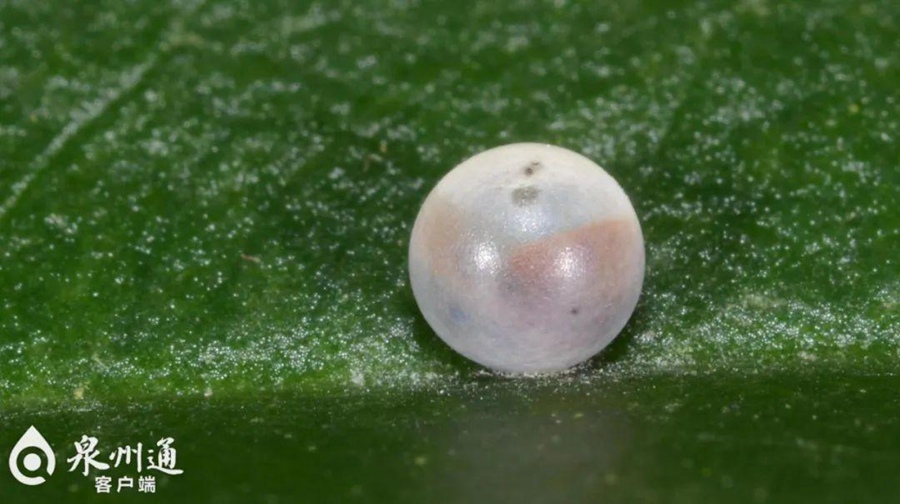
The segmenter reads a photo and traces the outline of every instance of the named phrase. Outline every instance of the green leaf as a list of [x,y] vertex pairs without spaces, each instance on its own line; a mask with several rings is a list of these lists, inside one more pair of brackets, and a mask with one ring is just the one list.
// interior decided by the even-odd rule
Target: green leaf
[[[515,459],[496,484],[547,501],[593,500],[608,493],[611,500],[766,501],[806,495],[825,500],[875,501],[890,475],[872,465],[868,450],[896,466],[892,389],[880,381],[898,372],[900,304],[900,147],[898,7],[891,1],[718,2],[438,1],[291,2],[101,0],[89,2],[0,2],[0,417],[24,429],[36,414],[68,447],[101,412],[119,419],[100,427],[117,440],[172,425],[198,441],[192,452],[197,479],[172,480],[195,500],[216,500],[213,474],[239,475],[242,450],[232,447],[215,456],[227,438],[249,443],[261,465],[249,476],[258,499],[271,478],[273,495],[310,497],[289,484],[293,465],[331,497],[358,495],[373,500],[473,500],[472,480],[487,487],[492,469],[473,454]],[[419,204],[440,176],[468,156],[492,146],[519,141],[549,142],[585,153],[617,178],[634,201],[647,241],[648,272],[643,297],[627,329],[602,355],[568,375],[529,383],[489,376],[442,344],[419,315],[406,277],[406,243]],[[243,412],[236,428],[225,425],[236,407],[260,405],[258,396],[273,397],[273,410],[261,404],[260,426]],[[602,429],[609,416],[638,438],[622,441],[619,459],[603,449],[618,434]],[[551,412],[585,414],[584,426],[554,431]],[[261,461],[290,454],[293,460],[268,476]],[[112,413],[124,405],[144,404],[158,425],[136,413]],[[558,470],[536,463],[538,446],[549,447]],[[307,437],[327,451],[322,460],[304,449]],[[333,430],[319,430],[313,419],[334,414]],[[799,472],[799,488],[791,489],[782,472]],[[739,419],[728,421],[732,404],[745,404]],[[781,411],[785,393],[801,407]],[[200,422],[186,413],[195,409],[210,417]],[[401,474],[397,489],[382,480]],[[354,445],[371,450],[359,460]],[[329,398],[353,398],[351,407]]]

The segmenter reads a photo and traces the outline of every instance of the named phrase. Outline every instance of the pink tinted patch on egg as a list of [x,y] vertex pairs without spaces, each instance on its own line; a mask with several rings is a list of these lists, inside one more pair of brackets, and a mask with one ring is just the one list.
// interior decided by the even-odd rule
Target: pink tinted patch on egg
[[[614,321],[608,319],[621,312],[616,307],[633,301],[639,292],[643,275],[644,253],[640,231],[630,219],[612,219],[594,223],[540,240],[522,245],[511,251],[503,278],[505,309],[516,312],[517,325],[532,332],[536,327],[546,327],[549,332],[560,327],[596,325],[598,334]],[[562,339],[554,344],[567,345],[566,341]],[[546,339],[552,339],[552,334],[548,334]]]
[[434,275],[443,278],[451,278],[456,275],[458,268],[454,261],[452,252],[459,241],[462,231],[462,223],[456,207],[444,198],[436,194],[428,207],[424,209],[414,229],[414,233],[421,233],[421,239],[412,241],[419,242],[422,249],[430,252],[424,256],[430,259],[430,266]]

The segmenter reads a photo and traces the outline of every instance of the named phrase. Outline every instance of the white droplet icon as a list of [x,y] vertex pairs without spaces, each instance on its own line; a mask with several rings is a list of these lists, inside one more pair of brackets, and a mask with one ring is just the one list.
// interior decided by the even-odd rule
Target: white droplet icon
[[[9,467],[12,474],[18,481],[26,485],[35,486],[43,483],[47,480],[42,476],[26,476],[19,467],[19,456],[26,450],[35,448],[44,453],[47,459],[46,471],[48,476],[52,475],[55,469],[56,461],[54,453],[49,444],[35,427],[31,426],[14,446],[9,458]],[[33,473],[40,469],[43,461],[37,453],[28,453],[23,457],[22,464],[28,472]]]

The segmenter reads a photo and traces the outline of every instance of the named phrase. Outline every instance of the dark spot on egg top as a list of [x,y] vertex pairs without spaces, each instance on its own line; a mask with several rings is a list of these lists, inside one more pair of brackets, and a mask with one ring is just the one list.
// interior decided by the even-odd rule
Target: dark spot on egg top
[[579,308],[575,307],[570,310],[570,313],[573,315],[578,315],[579,311],[580,311]]
[[512,195],[512,202],[517,206],[524,206],[529,205],[535,202],[540,192],[541,191],[534,186],[527,186],[519,187],[513,190]]
[[525,167],[524,172],[525,176],[530,176],[534,174],[541,166],[540,162],[534,161]]

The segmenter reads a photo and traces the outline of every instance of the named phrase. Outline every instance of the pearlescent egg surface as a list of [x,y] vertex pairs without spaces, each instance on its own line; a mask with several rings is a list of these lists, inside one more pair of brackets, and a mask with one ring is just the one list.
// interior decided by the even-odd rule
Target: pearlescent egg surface
[[552,145],[521,143],[494,148],[470,158],[449,172],[428,195],[414,224],[409,249],[409,270],[414,296],[427,322],[448,345],[470,359],[496,370],[519,373],[562,371],[597,354],[622,330],[636,306],[644,277],[644,246],[640,226],[631,203],[619,184],[595,163],[580,154]]

